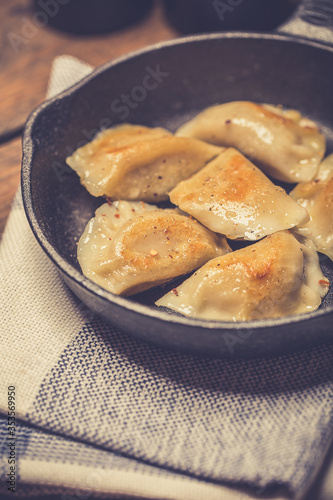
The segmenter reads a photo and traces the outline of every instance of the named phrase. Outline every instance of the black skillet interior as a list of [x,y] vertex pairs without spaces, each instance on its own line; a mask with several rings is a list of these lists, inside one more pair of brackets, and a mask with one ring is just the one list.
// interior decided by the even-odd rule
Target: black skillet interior
[[[318,342],[327,341],[331,337],[328,326],[332,318],[333,293],[331,289],[319,311],[306,316],[238,324],[198,321],[155,310],[153,304],[154,292],[128,299],[117,297],[100,289],[81,275],[76,256],[76,244],[87,222],[93,216],[95,209],[105,200],[92,198],[80,184],[78,177],[65,166],[65,159],[71,151],[91,139],[98,129],[126,122],[154,126],[161,126],[173,131],[181,124],[209,105],[236,100],[247,100],[277,104],[297,109],[318,123],[327,139],[327,153],[333,152],[333,51],[314,42],[294,41],[291,37],[279,35],[227,34],[194,37],[169,43],[124,59],[101,68],[91,77],[37,109],[28,122],[25,135],[22,180],[24,200],[29,220],[37,238],[52,260],[56,263],[69,286],[91,309],[124,330],[145,340],[170,348],[212,356],[237,357],[268,355],[303,348]],[[333,282],[332,262],[327,258],[322,258],[322,267],[325,275]]]

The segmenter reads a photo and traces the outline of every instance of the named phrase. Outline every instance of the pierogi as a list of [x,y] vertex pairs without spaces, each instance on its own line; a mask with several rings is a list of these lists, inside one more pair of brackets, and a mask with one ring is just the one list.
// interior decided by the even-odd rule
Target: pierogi
[[312,240],[315,246],[318,251],[325,254],[333,260],[333,155],[329,155],[321,164],[316,178],[312,182],[298,184],[290,194],[298,203],[308,210],[310,221],[302,227],[296,229],[298,233]]
[[240,153],[233,148],[228,148],[198,172],[190,178],[179,183],[169,194],[171,202],[200,221],[204,225],[213,231],[223,234],[232,239],[256,240],[272,233],[306,223],[309,219],[307,211],[296,202],[280,187],[275,185],[256,167]]
[[180,127],[177,132],[177,136],[197,138],[219,146],[235,147],[253,161],[268,174],[277,180],[294,183],[311,181],[315,176],[320,162],[325,152],[325,139],[314,122],[302,117],[299,112],[292,110],[285,111],[281,108],[269,105],[261,105],[246,101],[235,101],[206,108],[191,120]]
[[128,296],[161,284],[197,269],[210,259],[231,251],[224,237],[216,235],[204,227],[197,221],[179,213],[176,209],[164,210],[142,202],[119,201],[111,204],[105,204],[98,208],[94,218],[89,221],[78,245],[78,259],[84,275],[105,289],[116,294]]
[[163,306],[187,316],[209,320],[232,321],[243,321],[286,316],[305,313],[316,310],[319,306],[322,298],[328,291],[329,281],[322,275],[316,251],[302,244],[288,230],[273,234],[254,244],[220,257],[212,259],[179,286],[168,293],[155,303],[159,306]]
[[[75,151],[66,161],[79,175],[81,182],[92,195],[108,197],[108,203],[103,204],[88,223],[78,243],[78,260],[84,275],[103,288],[117,295],[130,296],[193,272],[192,276],[157,301],[157,306],[163,306],[190,317],[224,321],[243,321],[288,316],[317,310],[330,285],[322,273],[316,249],[333,259],[333,154],[320,164],[325,151],[325,140],[315,124],[296,111],[244,101],[238,101],[210,107],[180,128],[175,136],[165,129],[126,124],[102,131],[89,143]],[[299,183],[290,195],[268,178],[265,173],[279,180]],[[235,240],[261,241],[232,252],[225,237]],[[163,208],[146,202],[161,202],[169,199],[178,208]]]
[[90,193],[95,196],[106,196],[111,200],[141,200],[151,202],[159,202],[168,198],[167,193],[179,182],[197,171],[220,152],[221,148],[193,138],[176,137],[166,130],[161,128],[149,128],[144,126],[124,124],[113,128],[107,129],[99,133],[94,140],[75,151],[71,156],[66,159],[67,164],[79,175],[81,182]]

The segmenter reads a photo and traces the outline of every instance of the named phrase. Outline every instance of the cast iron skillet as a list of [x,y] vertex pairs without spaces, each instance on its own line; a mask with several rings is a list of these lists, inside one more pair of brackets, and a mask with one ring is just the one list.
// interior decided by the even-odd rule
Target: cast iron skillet
[[[40,106],[29,118],[24,135],[22,177],[23,197],[27,216],[35,236],[70,288],[90,309],[124,331],[145,341],[180,351],[220,357],[245,357],[264,356],[293,351],[332,340],[333,298],[332,286],[320,309],[310,314],[279,319],[237,323],[218,322],[190,319],[155,308],[152,300],[155,292],[130,299],[115,296],[92,283],[82,275],[76,257],[76,243],[86,223],[103,200],[91,197],[80,184],[77,176],[65,167],[65,157],[74,149],[91,138],[99,128],[124,122],[166,127],[172,131],[200,110],[212,104],[235,100],[247,100],[279,104],[299,110],[319,123],[327,138],[327,153],[333,152],[333,48],[328,44],[333,42],[333,6],[317,0],[315,11],[309,2],[303,3],[294,17],[281,30],[288,30],[296,35],[277,34],[227,33],[196,36],[166,42],[106,64],[75,86]],[[325,275],[333,282],[333,267],[329,258],[321,258],[322,267]],[[122,95],[135,95],[128,105],[121,104]],[[326,42],[307,40],[298,36],[303,34]]]

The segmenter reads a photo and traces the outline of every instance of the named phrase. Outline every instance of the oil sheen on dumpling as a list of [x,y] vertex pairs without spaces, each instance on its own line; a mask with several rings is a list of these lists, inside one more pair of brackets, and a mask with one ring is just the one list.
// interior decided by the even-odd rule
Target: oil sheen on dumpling
[[316,175],[319,164],[325,152],[325,137],[319,133],[317,126],[311,121],[302,117],[299,112],[292,110],[284,111],[280,108],[269,105],[261,105],[246,101],[237,101],[209,107],[178,129],[177,135],[197,138],[221,146],[235,147],[257,164],[268,174],[278,180],[289,182],[306,182],[312,180]]
[[169,194],[170,200],[184,211],[190,214],[211,230],[223,234],[232,239],[256,240],[274,232],[290,228],[307,222],[309,218],[307,211],[296,202],[280,187],[273,184],[265,175],[240,153],[232,147],[223,152],[192,177],[179,183]]
[[124,124],[110,129],[106,129],[97,135],[95,139],[77,150],[66,160],[67,164],[76,171],[80,178],[81,182],[92,195],[97,196],[105,195],[112,200],[142,200],[150,202],[156,202],[168,199],[167,192],[171,189],[180,181],[188,177],[198,170],[221,151],[221,148],[194,139],[176,137],[166,130],[159,128],[149,128],[144,126]]
[[228,254],[211,260],[178,287],[159,299],[156,304],[174,310],[187,316],[211,320],[232,321],[241,321],[279,317],[310,312],[317,309],[321,303],[321,298],[327,293],[329,283],[320,270],[317,252],[303,245],[287,230],[267,237],[259,242]]
[[301,228],[297,228],[298,233],[312,240],[318,251],[325,254],[333,260],[333,155],[329,155],[321,164],[316,179],[310,182],[298,184],[290,194],[297,202],[307,209],[310,216],[310,220],[306,225]]
[[201,266],[210,259],[230,251],[225,238],[214,234],[193,219],[179,214],[177,210],[163,210],[151,205],[140,202],[119,201],[112,204],[104,204],[96,212],[95,216],[88,224],[78,243],[78,259],[84,275],[102,287],[116,294],[128,296],[158,285],[194,270]]

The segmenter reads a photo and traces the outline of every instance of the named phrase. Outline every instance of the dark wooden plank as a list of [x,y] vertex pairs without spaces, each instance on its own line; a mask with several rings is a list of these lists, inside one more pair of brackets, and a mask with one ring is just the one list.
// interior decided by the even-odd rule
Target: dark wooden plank
[[21,138],[19,137],[4,144],[0,145],[0,238],[1,238],[10,209],[12,201],[19,185],[21,157]]

